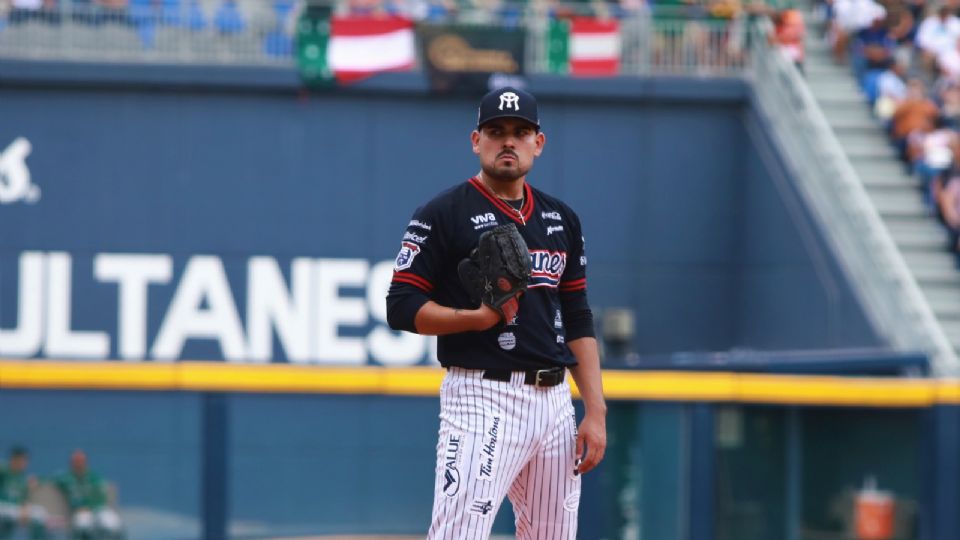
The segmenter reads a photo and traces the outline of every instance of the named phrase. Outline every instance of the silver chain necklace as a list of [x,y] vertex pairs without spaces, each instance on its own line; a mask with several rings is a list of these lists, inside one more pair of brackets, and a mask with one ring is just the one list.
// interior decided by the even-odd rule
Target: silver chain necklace
[[522,224],[525,225],[525,220],[522,211],[525,201],[525,189],[522,189],[522,193],[519,208],[514,207],[510,202],[511,200],[504,197],[495,192],[488,183],[481,178],[481,182],[491,194],[503,201],[512,209],[516,212]]

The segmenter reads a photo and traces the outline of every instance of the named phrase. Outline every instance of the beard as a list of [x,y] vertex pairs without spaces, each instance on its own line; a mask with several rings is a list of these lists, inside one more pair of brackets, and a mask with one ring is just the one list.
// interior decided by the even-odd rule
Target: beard
[[486,177],[492,180],[503,182],[512,182],[524,177],[530,169],[530,166],[524,167],[518,164],[515,166],[498,166],[495,164],[482,164],[481,168]]

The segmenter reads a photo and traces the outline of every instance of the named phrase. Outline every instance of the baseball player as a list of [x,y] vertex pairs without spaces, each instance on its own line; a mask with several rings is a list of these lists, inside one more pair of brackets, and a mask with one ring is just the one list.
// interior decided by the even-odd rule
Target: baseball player
[[[387,300],[390,327],[438,337],[438,359],[447,370],[440,392],[441,408],[433,513],[429,539],[488,539],[494,518],[504,497],[508,496],[515,510],[517,539],[575,539],[581,475],[595,467],[603,457],[606,445],[606,405],[603,397],[597,344],[586,294],[586,256],[579,218],[566,204],[530,186],[525,177],[545,145],[534,95],[508,86],[487,94],[480,102],[477,126],[471,134],[472,149],[479,157],[481,170],[476,176],[439,194],[413,214],[402,239]],[[484,275],[492,261],[502,259],[511,267],[525,266],[530,273],[517,282],[508,276]],[[578,431],[565,371],[570,370],[584,400],[585,414]],[[479,287],[463,276],[465,265],[481,278]],[[527,255],[520,263],[510,260],[516,246]]]

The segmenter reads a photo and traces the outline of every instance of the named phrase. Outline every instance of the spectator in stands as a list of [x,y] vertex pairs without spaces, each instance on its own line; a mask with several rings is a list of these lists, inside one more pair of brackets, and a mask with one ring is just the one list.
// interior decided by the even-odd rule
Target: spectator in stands
[[907,153],[907,139],[913,133],[919,131],[929,131],[934,125],[935,120],[939,115],[937,104],[927,97],[924,82],[917,78],[911,78],[907,84],[907,95],[897,108],[891,120],[891,135],[895,145],[899,150],[901,158],[909,164],[910,158]]
[[931,206],[935,205],[937,197],[944,183],[944,176],[953,169],[955,157],[960,155],[960,137],[947,123],[945,117],[939,116],[929,126],[925,125],[913,131],[908,138],[908,153],[914,166],[914,170],[923,190],[925,202]]
[[57,4],[56,0],[10,0],[9,22],[13,24],[37,20],[53,23],[58,22],[59,14],[57,10]]
[[886,14],[885,8],[873,0],[835,0],[833,5],[834,11],[834,16],[830,31],[830,36],[833,46],[834,59],[839,63],[845,63],[847,59],[847,54],[850,38],[869,26],[878,18],[885,18]]
[[77,449],[70,455],[70,471],[55,478],[55,484],[66,498],[70,509],[71,530],[73,537],[78,540],[109,539],[121,538],[121,521],[119,515],[110,505],[110,495],[107,485],[98,474],[89,469],[86,455],[83,450]]
[[387,10],[384,0],[347,0],[347,14],[352,16],[365,17],[382,17],[387,15]]
[[876,81],[876,95],[867,97],[873,97],[872,105],[875,115],[884,122],[888,122],[893,116],[896,110],[906,97],[907,93],[906,75],[908,64],[901,59],[894,59],[886,70],[880,73]]
[[939,5],[935,12],[926,17],[917,28],[916,44],[921,51],[924,66],[932,71],[935,66],[935,62],[940,55],[956,49],[958,39],[960,39],[960,19],[951,13],[950,7],[944,5]]
[[953,175],[945,184],[938,195],[938,213],[939,217],[946,227],[948,231],[949,243],[948,249],[954,252],[960,252],[960,176]]
[[941,114],[952,128],[956,129],[960,128],[960,83],[953,83],[943,86],[940,92]]
[[127,9],[129,0],[96,0],[97,12],[97,22],[103,23],[128,24],[128,14]]
[[246,28],[246,23],[243,16],[237,4],[236,0],[223,0],[216,12],[214,18],[214,25],[221,34],[235,34],[243,32]]
[[877,78],[890,67],[896,46],[896,42],[890,34],[886,22],[886,16],[878,10],[870,26],[859,31],[854,40],[854,58],[853,65],[861,87],[870,98],[877,96]]
[[794,9],[785,9],[773,14],[773,41],[780,51],[802,71],[805,51],[804,44],[805,28],[801,11]]
[[41,506],[29,503],[30,492],[36,487],[37,482],[35,478],[27,473],[29,458],[27,450],[21,446],[14,446],[10,452],[7,468],[0,467],[0,539],[5,540],[12,538],[14,533],[18,526],[27,529],[31,540],[43,540],[47,537],[46,522],[46,512]]

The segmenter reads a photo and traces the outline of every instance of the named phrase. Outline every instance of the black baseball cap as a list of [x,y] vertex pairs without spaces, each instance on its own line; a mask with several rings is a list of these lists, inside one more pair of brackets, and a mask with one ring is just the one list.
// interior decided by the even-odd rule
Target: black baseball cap
[[516,87],[506,86],[487,93],[481,100],[478,111],[477,129],[488,121],[499,118],[521,118],[533,124],[539,128],[538,109],[536,100],[532,94]]

